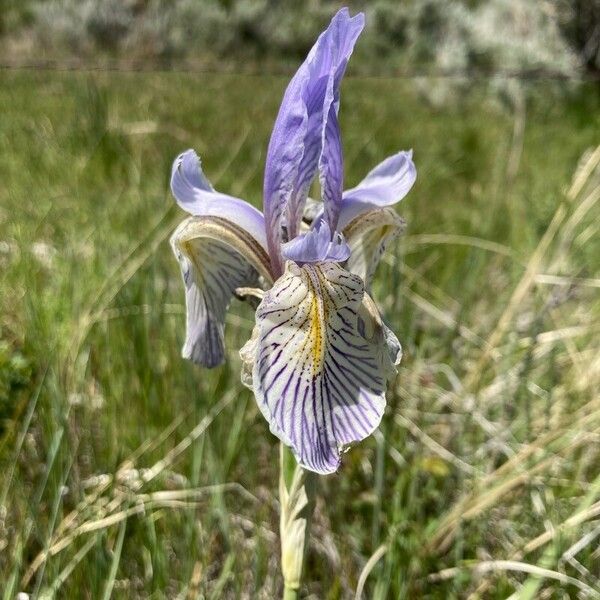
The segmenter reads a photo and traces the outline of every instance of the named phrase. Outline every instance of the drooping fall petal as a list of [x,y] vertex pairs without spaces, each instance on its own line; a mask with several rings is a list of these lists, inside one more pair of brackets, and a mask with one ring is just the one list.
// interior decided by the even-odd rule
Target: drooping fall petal
[[334,263],[316,263],[300,267],[290,262],[284,274],[266,294],[257,310],[255,335],[241,352],[245,362],[252,360],[252,385],[259,407],[270,425],[271,431],[292,448],[300,465],[309,470],[321,473],[332,473],[339,467],[341,448],[365,438],[378,426],[384,411],[386,382],[399,355],[398,349],[390,350],[391,339],[386,333],[369,297],[365,295],[362,280]]
[[171,237],[171,245],[180,265],[185,288],[186,312],[186,337],[182,352],[183,357],[206,367],[216,367],[224,361],[224,325],[226,312],[236,288],[256,285],[259,274],[270,283],[271,279],[269,259],[263,247],[246,231],[227,219],[211,216],[189,217],[182,222]]
[[375,208],[359,214],[346,224],[343,233],[350,249],[350,255],[345,266],[347,270],[359,276],[365,283],[367,289],[369,289],[373,276],[383,254],[388,246],[404,229],[404,220],[391,208]]

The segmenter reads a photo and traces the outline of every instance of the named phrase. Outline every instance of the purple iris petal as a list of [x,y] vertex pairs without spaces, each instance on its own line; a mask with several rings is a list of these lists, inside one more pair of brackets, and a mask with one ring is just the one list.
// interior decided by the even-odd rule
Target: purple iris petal
[[338,229],[342,229],[348,222],[359,214],[375,207],[391,206],[401,200],[411,189],[416,179],[416,170],[412,157],[412,150],[410,151],[402,151],[387,158],[369,172],[367,176],[354,188],[344,191],[339,218]]
[[299,264],[322,262],[342,262],[348,259],[350,255],[350,249],[348,245],[341,234],[335,233],[332,241],[331,231],[326,221],[321,221],[316,227],[307,233],[297,237],[282,246],[282,253],[284,258],[291,260]]
[[331,114],[337,115],[339,104],[339,85],[357,38],[364,26],[364,15],[360,14],[350,19],[348,9],[342,9],[335,15],[326,31],[322,34],[291,81],[286,90],[270,141],[266,160],[264,190],[264,208],[269,249],[275,270],[282,271],[280,244],[282,240],[281,221],[284,214],[289,238],[293,238],[297,233],[304,203],[311,183],[314,178],[324,146],[334,150],[339,136],[335,131],[337,120],[329,118]]
[[249,233],[266,249],[267,245],[264,218],[261,212],[243,200],[216,191],[203,173],[200,160],[195,151],[191,149],[179,155],[173,163],[171,177],[171,190],[180,207],[194,216],[209,216],[220,217],[231,221]]
[[324,205],[324,212],[331,231],[336,231],[342,201],[343,179],[343,158],[341,142],[341,137],[337,115],[333,103],[329,110],[329,114],[323,132],[323,150],[319,161],[320,181]]

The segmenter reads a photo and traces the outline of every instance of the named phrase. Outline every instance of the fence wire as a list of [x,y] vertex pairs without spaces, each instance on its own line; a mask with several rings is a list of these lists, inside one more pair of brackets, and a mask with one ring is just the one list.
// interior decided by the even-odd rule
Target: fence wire
[[[24,60],[0,60],[0,71],[27,71],[85,72],[160,73],[220,74],[246,76],[290,76],[296,71],[294,66],[275,65],[271,63],[267,65],[256,62],[250,65],[244,65],[234,62],[213,63],[165,60],[104,60],[100,62],[92,62],[79,59],[47,59],[38,61]],[[354,78],[399,79],[459,79],[472,80],[513,79],[525,81],[557,81],[578,83],[593,82],[600,82],[600,73],[578,71],[569,74],[545,69],[480,71],[450,70],[446,71],[432,70],[382,70],[361,68],[348,73],[347,77]]]

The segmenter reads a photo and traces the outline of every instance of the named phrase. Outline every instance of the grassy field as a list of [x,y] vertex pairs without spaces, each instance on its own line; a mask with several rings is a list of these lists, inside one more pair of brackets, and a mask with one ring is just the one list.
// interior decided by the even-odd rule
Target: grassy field
[[[238,350],[250,335],[254,313],[236,302],[228,319],[229,363],[213,371],[200,370],[179,357],[184,333],[183,289],[167,239],[182,216],[167,191],[170,165],[177,152],[193,146],[203,158],[206,173],[219,189],[260,204],[265,148],[286,78],[197,74],[2,72],[0,78],[0,587],[5,600],[23,591],[36,598],[276,598],[280,592],[278,553],[277,445],[249,392],[240,384]],[[503,105],[494,101],[485,82],[473,84],[463,97],[436,106],[426,102],[412,80],[349,79],[344,83],[341,117],[348,186],[354,185],[375,163],[400,148],[413,148],[419,175],[414,189],[398,208],[409,227],[380,268],[374,294],[406,350],[380,432],[347,454],[339,474],[321,479],[306,576],[307,599],[350,599],[363,588],[363,598],[600,598],[600,294],[600,149],[600,96],[595,85],[556,93],[544,81],[529,85]]]

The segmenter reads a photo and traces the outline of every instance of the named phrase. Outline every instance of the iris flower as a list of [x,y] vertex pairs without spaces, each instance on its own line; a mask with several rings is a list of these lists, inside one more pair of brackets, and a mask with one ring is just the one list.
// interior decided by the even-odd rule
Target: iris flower
[[[291,449],[303,469],[323,474],[337,471],[341,454],[348,446],[369,436],[378,427],[384,411],[387,380],[394,376],[402,351],[396,336],[385,325],[369,293],[373,273],[387,244],[402,230],[403,220],[389,207],[405,197],[417,177],[411,152],[398,152],[377,165],[357,186],[343,192],[343,159],[339,124],[340,84],[356,41],[364,26],[364,14],[351,17],[345,8],[335,15],[287,86],[268,147],[264,179],[263,213],[243,200],[215,190],[202,170],[200,159],[192,149],[177,156],[172,169],[171,190],[180,207],[191,215],[174,231],[171,242],[182,272],[185,287],[187,331],[182,356],[210,369],[224,362],[224,320],[232,297],[259,298],[253,335],[241,351],[244,382],[252,388],[259,407],[274,434]],[[309,190],[318,173],[322,203],[308,198]]]

